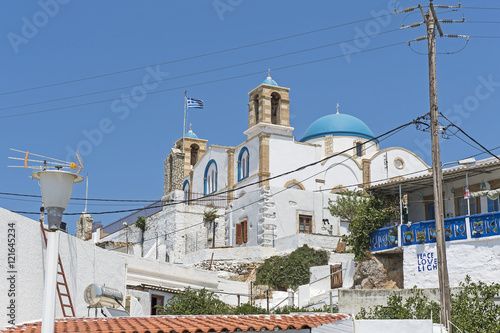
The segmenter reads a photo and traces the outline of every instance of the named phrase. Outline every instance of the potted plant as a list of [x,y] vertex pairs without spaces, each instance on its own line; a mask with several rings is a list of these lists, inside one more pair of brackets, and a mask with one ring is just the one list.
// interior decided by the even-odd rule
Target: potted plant
[[413,232],[411,230],[407,230],[404,234],[404,236],[407,241],[411,241],[413,237]]
[[398,232],[397,225],[396,225],[391,229],[389,231],[389,238],[390,242],[395,243],[397,243],[397,238]]
[[417,234],[417,239],[420,243],[424,243],[426,240],[426,236],[424,231],[418,231]]

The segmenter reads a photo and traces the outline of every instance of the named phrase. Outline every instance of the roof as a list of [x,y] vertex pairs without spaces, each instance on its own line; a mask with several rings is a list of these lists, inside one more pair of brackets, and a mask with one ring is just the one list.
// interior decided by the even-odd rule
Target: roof
[[[380,193],[391,194],[395,194],[399,193],[399,185],[401,184],[403,190],[407,192],[422,190],[433,186],[433,176],[431,171],[430,173],[415,177],[411,177],[390,181],[367,187],[366,190]],[[495,157],[489,158],[477,161],[474,166],[465,166],[461,165],[443,169],[443,182],[450,182],[461,179],[465,181],[465,175],[467,171],[469,177],[476,175],[493,172],[500,169],[500,160]]]
[[270,75],[260,84],[272,85],[273,86],[278,86],[277,82],[272,79]]
[[[263,331],[312,328],[350,318],[348,314],[296,314],[294,315],[226,315],[166,316],[135,317],[93,318],[56,319],[54,332],[123,332],[130,333],[135,332],[139,333],[152,332],[176,333],[199,332],[233,332],[253,330],[258,331]],[[30,333],[41,332],[41,322],[32,323],[19,325],[5,329],[4,332],[15,332]]]
[[189,138],[198,139],[198,137],[190,128],[189,130],[185,135],[186,138]]
[[[370,140],[374,139],[374,135],[368,126],[362,120],[350,115],[336,113],[338,114],[331,114],[320,118],[313,122],[307,129],[303,138],[299,141],[304,142],[317,138],[329,135],[340,136],[349,136],[362,137]],[[374,141],[378,143],[378,140]]]

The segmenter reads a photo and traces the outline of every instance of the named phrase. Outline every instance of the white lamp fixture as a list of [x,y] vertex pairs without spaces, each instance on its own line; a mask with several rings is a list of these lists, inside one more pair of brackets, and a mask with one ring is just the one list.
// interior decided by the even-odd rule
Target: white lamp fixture
[[69,172],[61,171],[57,166],[58,170],[46,170],[33,173],[32,177],[39,180],[41,186],[42,200],[47,211],[47,221],[49,228],[54,232],[49,232],[47,236],[46,266],[43,301],[42,318],[42,325],[41,329],[42,333],[54,333],[54,327],[56,300],[56,291],[58,264],[59,236],[59,229],[62,219],[63,212],[66,208],[70,199],[74,182],[75,183],[83,181],[83,177]]
[[47,211],[47,222],[50,229],[55,230],[59,229],[62,219],[62,215],[68,204],[72,193],[73,184],[83,181],[83,177],[72,173],[58,170],[46,170],[33,173],[32,177],[39,180],[41,186],[42,200]]

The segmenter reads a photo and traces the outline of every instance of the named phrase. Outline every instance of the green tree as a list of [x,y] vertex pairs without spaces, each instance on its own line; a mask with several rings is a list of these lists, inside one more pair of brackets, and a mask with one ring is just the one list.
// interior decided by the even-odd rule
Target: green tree
[[218,299],[213,293],[204,289],[197,291],[187,289],[180,293],[175,295],[170,299],[167,302],[165,306],[157,306],[158,310],[158,314],[169,315],[207,315],[228,314],[232,314],[232,307]]
[[267,285],[275,289],[285,291],[289,288],[295,289],[300,285],[309,283],[310,279],[309,267],[324,265],[328,264],[328,255],[327,251],[313,249],[305,245],[297,249],[287,256],[273,256],[267,259],[257,268],[256,275],[256,279],[255,283],[258,285]]
[[[480,281],[477,283],[471,282],[470,276],[466,276],[465,281],[460,283],[461,290],[451,295],[451,322],[464,332],[500,332],[500,305],[494,304],[494,298],[500,293],[500,284],[496,283],[489,285]],[[387,302],[387,306],[376,306],[368,309],[362,308],[356,317],[358,319],[431,319],[431,312],[433,322],[439,323],[439,315],[440,307],[438,303],[431,301],[425,296],[421,290],[414,287],[412,290],[412,295],[404,301],[402,297],[394,293],[388,296]]]
[[451,312],[452,322],[463,331],[468,332],[500,332],[500,305],[494,304],[494,298],[500,293],[500,284],[496,283],[489,285],[480,281],[477,283],[471,282],[470,276],[466,276],[465,282],[460,282],[461,290],[454,294],[451,300]]
[[398,205],[394,198],[383,196],[370,196],[361,191],[349,191],[338,196],[335,202],[330,200],[328,208],[332,216],[336,216],[343,220],[348,221],[350,234],[342,237],[352,249],[355,255],[355,260],[363,260],[370,248],[370,233],[384,226],[389,220],[398,218]]
[[140,230],[141,230],[141,258],[143,255],[143,249],[144,237],[144,233],[146,229],[146,218],[143,216],[138,216],[138,217],[134,225]]
[[210,209],[204,211],[203,216],[203,220],[207,229],[207,244],[209,241],[209,235],[211,234],[211,230],[213,235],[212,234],[213,247],[215,247],[215,234],[214,230],[215,226],[215,220],[219,217],[220,217],[217,213],[217,208],[216,208],[212,205]]

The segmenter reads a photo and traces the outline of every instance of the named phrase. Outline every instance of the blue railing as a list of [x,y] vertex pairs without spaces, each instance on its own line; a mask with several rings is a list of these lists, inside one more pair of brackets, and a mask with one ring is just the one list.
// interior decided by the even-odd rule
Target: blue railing
[[[417,223],[412,223],[411,226],[406,225],[402,225],[395,227],[388,227],[379,229],[371,234],[370,242],[372,251],[377,251],[389,249],[397,247],[436,242],[435,221],[425,221]],[[445,219],[445,237],[446,241],[451,241],[494,236],[500,236],[500,212],[496,212],[469,216],[471,217],[458,217]]]

